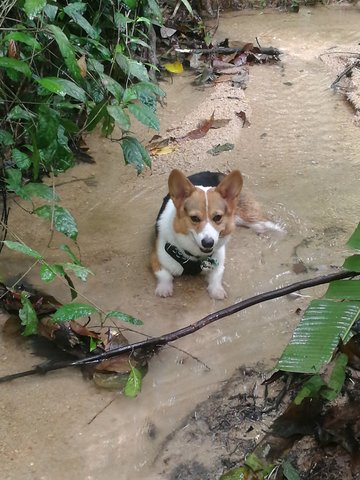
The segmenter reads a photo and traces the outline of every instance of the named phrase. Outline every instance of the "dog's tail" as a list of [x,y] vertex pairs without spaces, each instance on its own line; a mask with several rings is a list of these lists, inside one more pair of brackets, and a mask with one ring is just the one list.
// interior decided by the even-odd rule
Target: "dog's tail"
[[276,231],[282,233],[286,233],[286,227],[280,223],[276,223],[269,219],[263,212],[259,203],[248,194],[241,193],[237,209],[235,215],[235,222],[237,226],[242,226],[253,229],[256,233],[263,233],[267,231]]

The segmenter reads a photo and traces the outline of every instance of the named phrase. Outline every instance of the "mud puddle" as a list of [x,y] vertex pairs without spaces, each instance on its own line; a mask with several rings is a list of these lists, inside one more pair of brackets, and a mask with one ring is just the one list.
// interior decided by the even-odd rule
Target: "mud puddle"
[[[57,180],[59,195],[78,220],[82,261],[95,273],[86,284],[75,284],[79,291],[105,310],[120,309],[144,320],[143,334],[157,335],[187,325],[213,311],[252,295],[314,275],[331,271],[333,265],[341,265],[347,253],[344,244],[358,222],[359,202],[359,130],[353,124],[351,110],[341,97],[328,90],[334,78],[319,58],[320,53],[336,44],[349,48],[358,41],[358,18],[355,12],[323,8],[310,10],[303,8],[298,15],[280,14],[224,14],[217,35],[220,40],[226,37],[248,41],[257,36],[263,45],[272,45],[285,51],[280,65],[252,66],[247,91],[238,91],[236,100],[230,100],[227,90],[199,91],[189,85],[192,77],[186,75],[165,86],[168,93],[167,108],[162,111],[162,133],[166,135],[166,128],[190,129],[213,111],[216,98],[222,97],[215,113],[221,118],[231,116],[228,130],[211,131],[204,139],[188,143],[173,154],[155,159],[152,173],[148,172],[137,178],[133,170],[123,166],[119,145],[92,136],[88,142],[97,164],[80,165]],[[298,319],[295,310],[306,307],[310,297],[319,295],[323,290],[319,288],[304,292],[305,297],[296,299],[284,298],[260,305],[211,325],[196,334],[178,341],[175,348],[168,347],[152,360],[141,395],[134,400],[102,390],[83,380],[79,371],[59,371],[43,377],[22,379],[1,387],[1,447],[2,479],[106,479],[170,478],[181,459],[168,453],[182,450],[182,439],[175,434],[169,437],[198,403],[206,400],[240,365],[251,366],[260,361],[270,369],[289,339]],[[175,165],[190,174],[203,169],[241,169],[248,188],[265,206],[270,215],[284,223],[289,233],[284,237],[273,235],[258,236],[244,229],[237,230],[228,248],[225,281],[228,298],[223,303],[209,300],[202,279],[176,281],[174,297],[162,301],[154,296],[155,282],[148,268],[154,220],[166,187],[167,174]],[[26,369],[40,362],[22,342],[2,338],[0,371],[4,374]],[[42,250],[50,237],[46,227],[34,221],[13,206],[9,226],[31,247]],[[32,265],[19,257],[19,262],[10,264],[4,250],[0,257],[3,279],[14,278]],[[213,158],[206,153],[213,143],[235,142],[236,149]],[[201,450],[208,440],[205,432],[192,447],[201,455],[221,457],[223,451]],[[70,301],[65,287],[53,284],[47,290],[61,301]],[[251,126],[243,129],[233,116],[239,108],[247,112]],[[293,267],[301,260],[308,271],[296,274]],[[44,253],[48,259],[57,260],[56,250],[50,248]],[[39,286],[36,273],[32,271],[28,279]],[[126,332],[129,339],[140,339],[134,333]],[[56,236],[51,244],[58,244],[64,241]],[[188,463],[185,449],[181,463]],[[153,133],[147,132],[142,137],[146,141]],[[166,449],[167,464],[162,455]],[[186,351],[202,361],[190,357]]]

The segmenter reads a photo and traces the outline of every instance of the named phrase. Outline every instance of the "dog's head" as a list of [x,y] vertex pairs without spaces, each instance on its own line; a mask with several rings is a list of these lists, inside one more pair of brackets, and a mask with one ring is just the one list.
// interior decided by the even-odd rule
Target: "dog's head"
[[211,255],[216,248],[219,242],[223,245],[225,238],[234,230],[234,215],[241,190],[243,182],[242,176],[238,170],[234,170],[228,175],[215,187],[206,187],[194,186],[186,177],[183,173],[176,169],[171,172],[168,180],[170,197],[176,208],[176,216],[174,222],[174,229],[176,233],[190,236],[199,252],[192,251],[193,254],[202,254]]

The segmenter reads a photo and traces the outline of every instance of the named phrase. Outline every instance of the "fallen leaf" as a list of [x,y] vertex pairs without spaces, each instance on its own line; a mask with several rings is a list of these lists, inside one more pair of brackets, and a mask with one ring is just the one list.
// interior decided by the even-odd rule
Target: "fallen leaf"
[[149,151],[150,155],[154,156],[165,155],[174,152],[177,148],[177,146],[172,146],[166,145],[168,146],[158,147],[153,147],[149,149]]
[[171,73],[180,74],[183,72],[183,66],[181,62],[177,61],[176,61],[172,63],[168,63],[164,64],[164,68]]
[[250,126],[250,122],[248,120],[244,111],[234,113],[243,121],[243,123],[242,127],[248,127]]
[[219,144],[215,146],[211,149],[206,152],[210,154],[216,156],[225,151],[230,151],[234,149],[234,144],[228,143],[224,143],[226,144]]
[[198,139],[204,137],[212,126],[212,125],[214,121],[214,111],[213,113],[209,120],[205,120],[199,124],[198,128],[197,128],[189,132],[184,136],[179,138],[178,140],[182,140],[189,139],[193,140],[194,139]]

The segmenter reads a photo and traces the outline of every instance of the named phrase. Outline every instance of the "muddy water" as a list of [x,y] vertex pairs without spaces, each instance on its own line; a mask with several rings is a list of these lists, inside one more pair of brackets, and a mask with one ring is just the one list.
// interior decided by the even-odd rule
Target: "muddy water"
[[[340,265],[347,253],[344,244],[359,220],[360,134],[353,124],[351,110],[341,98],[328,90],[333,78],[318,57],[325,49],[338,45],[347,49],[358,42],[358,12],[323,8],[312,10],[303,8],[298,15],[225,13],[221,19],[216,37],[248,41],[257,36],[264,46],[272,45],[284,51],[282,65],[253,66],[250,73],[250,82],[245,94],[251,127],[238,130],[235,151],[211,160],[195,146],[191,173],[204,168],[241,168],[250,189],[266,207],[267,211],[286,225],[287,237],[273,235],[257,236],[246,230],[237,230],[229,246],[225,278],[228,299],[222,303],[208,299],[202,279],[176,281],[174,298],[161,300],[154,297],[154,281],[147,267],[154,219],[162,196],[165,192],[166,176],[173,164],[171,159],[162,158],[155,161],[153,174],[146,173],[138,179],[132,170],[123,166],[118,146],[98,138],[89,138],[89,146],[97,161],[97,165],[80,165],[56,181],[63,204],[71,209],[79,223],[82,260],[94,273],[87,283],[76,285],[81,293],[105,310],[118,308],[144,320],[143,333],[157,335],[187,325],[212,311],[251,295],[331,270],[333,265]],[[133,401],[119,394],[96,389],[94,384],[84,381],[78,371],[59,371],[41,378],[26,378],[1,387],[0,452],[3,478],[24,480],[169,478],[176,464],[169,461],[165,465],[161,454],[165,440],[197,403],[206,399],[237,366],[262,361],[271,367],[285,345],[298,321],[295,309],[306,307],[309,297],[285,298],[261,305],[212,325],[176,343],[177,349],[168,347],[152,360],[141,395]],[[175,125],[206,102],[208,92],[195,91],[189,84],[192,79],[186,75],[168,86],[168,106],[163,112],[163,125]],[[26,369],[39,362],[27,344],[4,336],[1,347],[1,370],[3,374]],[[33,222],[14,206],[10,228],[32,247],[43,249],[49,237],[46,227]],[[32,265],[20,259],[10,264],[6,252],[1,257],[3,278],[14,278]],[[69,300],[65,286],[50,285],[48,291],[63,301]],[[292,266],[301,260],[308,271],[296,275]],[[58,258],[57,250],[50,248],[43,253],[51,260]],[[29,280],[39,285],[35,271],[30,271]],[[323,289],[302,292],[310,296],[320,295]],[[129,339],[139,338],[134,332],[127,332]],[[63,240],[55,236],[50,247]],[[182,452],[175,439],[173,449]]]

